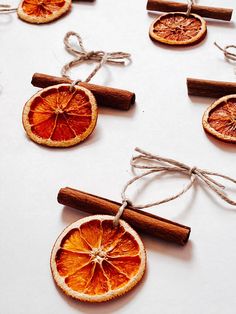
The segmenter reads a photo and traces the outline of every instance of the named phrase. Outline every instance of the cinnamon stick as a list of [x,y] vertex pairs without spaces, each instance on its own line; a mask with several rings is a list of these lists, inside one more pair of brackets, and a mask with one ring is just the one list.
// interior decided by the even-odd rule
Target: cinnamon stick
[[[79,85],[88,89],[93,93],[96,99],[98,106],[104,106],[114,108],[121,110],[129,110],[131,106],[135,101],[135,93],[125,90],[117,89],[109,87],[103,86],[82,82]],[[66,78],[53,76],[48,75],[39,73],[35,73],[32,78],[31,85],[42,88],[64,83],[71,84],[72,80]]]
[[211,97],[218,98],[227,95],[232,94],[236,94],[236,83],[234,82],[215,81],[209,80],[200,79],[192,78],[187,78],[187,83],[188,93],[189,95],[207,97]]
[[[221,20],[230,21],[232,16],[233,10],[234,9],[224,8],[212,7],[197,5],[196,4],[192,6],[191,12],[194,13],[198,14],[203,17]],[[155,11],[168,12],[186,12],[187,10],[187,3],[182,3],[170,1],[156,0],[148,0],[147,5],[147,10]]]
[[[182,245],[186,244],[188,240],[190,234],[191,228],[171,221],[143,211],[135,209],[128,205],[123,214],[121,218],[125,220],[136,229],[166,241],[172,242],[177,244]],[[61,189],[58,194],[58,203],[68,206],[93,214],[102,214],[115,215],[121,205],[120,203],[112,201],[107,199],[70,188],[66,187]]]

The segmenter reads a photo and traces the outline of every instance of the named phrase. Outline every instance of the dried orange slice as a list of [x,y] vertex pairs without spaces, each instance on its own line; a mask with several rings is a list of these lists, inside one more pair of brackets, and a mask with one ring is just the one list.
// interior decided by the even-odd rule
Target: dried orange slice
[[87,138],[92,132],[96,124],[97,118],[97,108],[96,101],[92,93],[88,90],[82,87],[76,85],[72,90],[70,84],[61,84],[43,89],[37,93],[25,104],[22,118],[24,127],[27,134],[32,140],[39,144],[55,147],[66,147],[75,145]]
[[101,302],[109,300],[124,294],[136,285],[141,279],[144,273],[146,264],[146,253],[142,241],[136,232],[124,221],[120,219],[118,227],[113,227],[113,221],[114,217],[106,215],[96,215],[81,219],[68,226],[57,239],[52,250],[51,259],[51,268],[53,277],[57,285],[68,295],[81,301],[94,302]]
[[214,136],[219,139],[227,142],[236,143],[236,94],[232,95],[225,96],[219,99],[210,106],[204,113],[202,122],[205,130]]
[[22,0],[19,5],[17,11],[19,18],[30,23],[38,24],[51,22],[52,21],[58,18],[69,10],[71,5],[71,0]]
[[203,18],[195,14],[190,14],[188,17],[185,13],[173,12],[175,13],[170,13],[162,15],[154,21],[150,27],[149,34],[152,39],[159,42],[170,45],[190,45],[195,44],[202,40],[205,36],[207,31],[206,24]]

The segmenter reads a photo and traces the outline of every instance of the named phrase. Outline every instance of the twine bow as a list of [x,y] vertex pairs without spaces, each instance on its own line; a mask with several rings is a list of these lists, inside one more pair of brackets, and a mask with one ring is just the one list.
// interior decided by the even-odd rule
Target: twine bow
[[[162,204],[173,200],[179,197],[189,190],[193,185],[198,180],[203,182],[223,200],[231,205],[236,206],[236,201],[235,201],[228,197],[226,193],[224,192],[225,186],[215,180],[210,176],[220,177],[230,181],[236,184],[236,180],[228,176],[219,173],[201,169],[197,167],[191,167],[174,159],[166,158],[146,152],[139,148],[135,148],[136,152],[140,153],[139,155],[132,157],[131,162],[131,166],[134,168],[140,169],[144,171],[142,174],[136,176],[127,182],[123,189],[121,195],[122,201],[122,205],[119,209],[115,217],[113,222],[115,226],[118,225],[119,220],[125,208],[130,205],[135,209],[142,209]],[[126,193],[127,188],[133,183],[143,177],[150,175],[154,173],[159,173],[162,172],[175,172],[184,174],[189,177],[190,182],[185,185],[184,188],[177,193],[170,196],[164,199],[142,205],[133,205],[131,201],[127,198]]]
[[[68,78],[67,72],[74,66],[78,65],[86,61],[92,61],[99,62],[95,68],[89,76],[85,80],[85,82],[89,82],[91,79],[105,63],[125,65],[125,59],[129,60],[131,56],[129,53],[121,52],[114,52],[108,53],[102,50],[98,51],[86,51],[83,45],[82,39],[78,33],[71,31],[65,35],[64,40],[65,47],[68,52],[75,56],[75,59],[64,65],[61,71],[62,76]],[[77,40],[79,48],[75,48],[70,42],[70,38],[74,36]],[[78,83],[81,80],[75,80],[74,84]]]
[[11,13],[16,11],[18,9],[10,6],[11,5],[5,4],[0,4],[0,15],[1,13],[4,14]]

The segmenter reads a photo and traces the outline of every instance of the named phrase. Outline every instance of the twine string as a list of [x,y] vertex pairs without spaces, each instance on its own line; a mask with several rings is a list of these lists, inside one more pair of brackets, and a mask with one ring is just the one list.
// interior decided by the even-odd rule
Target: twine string
[[215,42],[214,41],[214,45],[223,52],[226,59],[229,60],[236,61],[236,53],[233,53],[228,50],[230,49],[236,49],[236,45],[228,45],[223,48],[220,46]]
[[11,5],[5,4],[0,4],[0,14],[4,14],[16,12],[17,10],[18,9],[10,6]]
[[[231,205],[236,206],[236,202],[229,197],[224,190],[225,186],[213,179],[212,176],[219,177],[232,182],[232,183],[236,184],[236,180],[228,176],[219,173],[201,169],[197,167],[191,167],[185,164],[174,159],[166,158],[156,155],[147,152],[139,148],[135,148],[135,151],[139,153],[139,155],[132,157],[130,164],[134,168],[138,169],[142,171],[142,173],[129,180],[125,185],[122,191],[121,196],[122,200],[122,204],[117,213],[113,221],[115,226],[118,226],[119,220],[127,205],[131,205],[135,209],[142,209],[150,207],[159,205],[176,199],[185,193],[193,186],[195,182],[202,181],[225,202]],[[156,173],[162,173],[160,172],[175,173],[180,173],[188,176],[190,181],[177,193],[158,201],[153,202],[141,205],[135,205],[127,198],[126,194],[127,188],[131,185],[136,181],[142,178],[150,175]]]
[[[75,66],[87,61],[94,61],[98,63],[94,69],[84,81],[85,82],[89,82],[95,75],[99,70],[105,63],[125,65],[126,64],[126,60],[130,60],[131,55],[129,53],[121,52],[113,52],[109,53],[101,50],[99,51],[86,51],[83,44],[81,36],[75,32],[71,31],[65,34],[64,41],[65,47],[68,52],[74,56],[74,59],[68,63],[64,65],[61,71],[62,76],[70,79],[69,75],[67,74],[70,69]],[[70,41],[73,36],[77,39],[78,48],[73,46]],[[77,80],[72,83],[72,87],[73,86],[82,80]]]
[[[236,49],[236,45],[228,45],[223,48],[215,42],[214,41],[214,45],[223,52],[226,60],[230,62],[231,61],[235,62],[236,60],[236,53],[234,53],[233,54],[232,49]],[[235,64],[234,71],[236,75],[236,66]],[[230,50],[232,51],[229,51]]]
[[191,12],[192,8],[192,7],[195,3],[195,1],[193,0],[187,0],[187,8],[186,15],[189,16]]

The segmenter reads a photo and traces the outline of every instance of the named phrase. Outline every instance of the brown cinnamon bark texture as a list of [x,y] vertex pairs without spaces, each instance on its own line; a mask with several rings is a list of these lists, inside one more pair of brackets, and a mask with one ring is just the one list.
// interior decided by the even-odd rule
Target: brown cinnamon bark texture
[[187,78],[187,84],[188,94],[193,96],[212,97],[217,98],[228,95],[232,94],[236,94],[236,83],[234,82],[215,81],[192,78]]
[[[233,10],[234,9],[224,8],[212,7],[197,5],[193,5],[191,11],[193,13],[199,14],[200,16],[208,18],[230,21],[232,16]],[[168,12],[186,12],[187,10],[187,3],[182,3],[170,1],[154,0],[148,0],[147,5],[147,10],[155,11]]]
[[[188,241],[191,230],[191,228],[171,221],[143,211],[134,209],[130,206],[128,206],[121,217],[136,229],[161,239],[167,241],[175,243],[181,245],[185,245]],[[58,194],[58,203],[75,208],[80,210],[86,212],[93,214],[100,214],[115,215],[122,204],[107,199],[70,188],[66,187],[61,189]]]
[[[135,101],[135,93],[125,90],[117,89],[105,86],[103,86],[82,82],[79,85],[91,91],[95,97],[97,102],[98,106],[102,106],[109,107],[121,110],[129,110],[131,106]],[[64,83],[71,84],[72,80],[65,78],[61,77],[57,77],[39,73],[35,73],[32,78],[31,85],[42,88]]]

